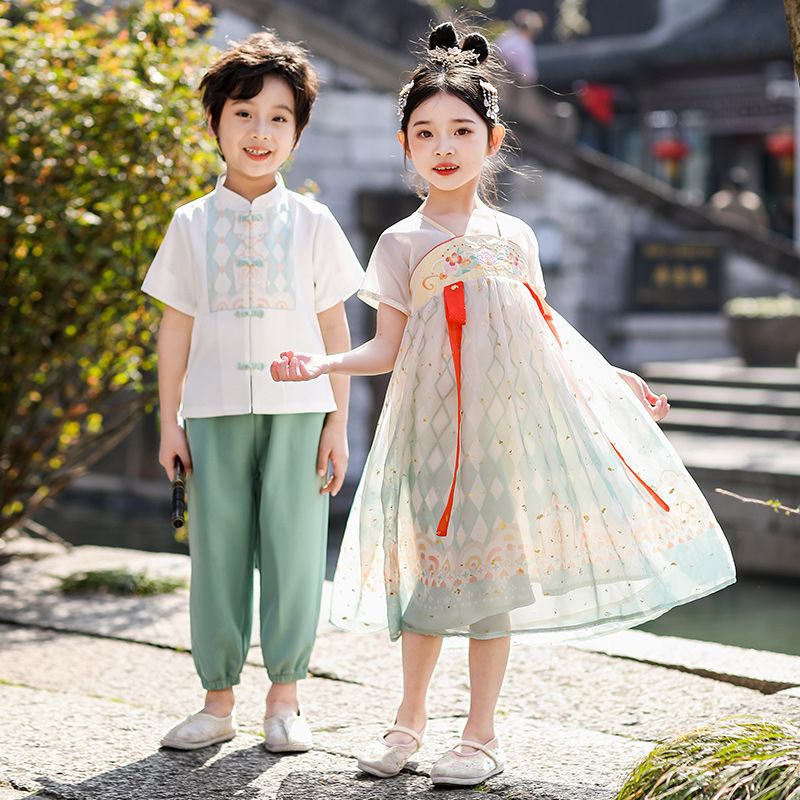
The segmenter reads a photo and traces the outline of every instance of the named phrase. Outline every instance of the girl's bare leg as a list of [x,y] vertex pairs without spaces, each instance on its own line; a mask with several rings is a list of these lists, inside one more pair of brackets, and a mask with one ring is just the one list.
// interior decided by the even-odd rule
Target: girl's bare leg
[[[426,698],[428,687],[442,646],[442,636],[428,636],[407,632],[403,632],[402,638],[403,684],[403,698],[396,716],[396,724],[418,731],[423,729],[427,721]],[[406,734],[397,732],[388,735],[385,740],[390,744],[409,744],[414,740]]]
[[494,724],[495,709],[504,678],[510,649],[510,637],[504,636],[496,638],[483,640],[469,639],[470,705],[469,714],[463,733],[463,738],[483,743],[489,742],[495,737]]

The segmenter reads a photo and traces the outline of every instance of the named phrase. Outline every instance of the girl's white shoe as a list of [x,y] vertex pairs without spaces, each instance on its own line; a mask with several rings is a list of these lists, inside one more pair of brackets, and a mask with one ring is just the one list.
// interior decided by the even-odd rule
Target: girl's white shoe
[[231,740],[236,734],[235,710],[225,717],[218,717],[202,711],[192,714],[170,730],[161,740],[161,746],[171,748],[185,750],[192,750]]
[[[447,785],[470,786],[476,785],[503,771],[505,766],[505,759],[499,741],[497,737],[484,744],[469,740],[461,740],[454,749],[447,752],[431,768],[431,779],[434,784]],[[472,748],[477,752],[463,753],[457,749],[462,746]]]
[[[369,744],[358,760],[358,766],[362,771],[375,776],[385,778],[397,776],[408,761],[422,746],[424,730],[419,732],[403,726],[393,725]],[[392,744],[386,741],[385,737],[394,732],[399,732],[412,737],[413,741],[406,744]]]

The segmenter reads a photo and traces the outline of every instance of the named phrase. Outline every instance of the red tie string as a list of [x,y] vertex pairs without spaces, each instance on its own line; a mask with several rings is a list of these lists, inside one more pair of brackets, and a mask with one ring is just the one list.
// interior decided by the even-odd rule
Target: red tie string
[[443,296],[454,369],[457,397],[457,438],[454,470],[448,500],[441,518],[437,526],[437,535],[443,537],[447,535],[453,505],[454,495],[460,459],[462,418],[461,361],[462,331],[466,321],[466,313],[463,281],[444,286]]

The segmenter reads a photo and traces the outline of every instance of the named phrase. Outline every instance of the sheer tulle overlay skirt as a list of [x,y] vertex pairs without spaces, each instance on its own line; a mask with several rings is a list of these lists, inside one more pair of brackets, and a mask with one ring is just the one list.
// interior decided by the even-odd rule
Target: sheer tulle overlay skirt
[[[631,627],[734,582],[735,574],[729,547],[707,503],[665,436],[614,369],[567,321],[552,312],[559,343],[523,284],[511,278],[483,277],[465,281],[466,322],[462,346],[462,448],[447,536],[435,534],[455,472],[457,406],[456,385],[442,294],[435,297],[410,316],[376,432],[346,528],[334,582],[331,620],[339,627],[361,631],[387,627],[393,640],[405,631],[486,638],[525,632],[548,641],[563,641]],[[666,511],[646,486],[669,507]]]

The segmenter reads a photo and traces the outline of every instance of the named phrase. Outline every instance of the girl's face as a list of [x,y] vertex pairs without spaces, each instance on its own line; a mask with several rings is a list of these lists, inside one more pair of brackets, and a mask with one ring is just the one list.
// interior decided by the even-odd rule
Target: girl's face
[[484,119],[461,99],[447,92],[439,92],[419,104],[411,113],[406,134],[398,131],[398,138],[419,175],[429,183],[431,187],[441,191],[453,191],[473,182],[477,185],[486,158],[496,154],[502,143],[505,131],[501,125],[494,125],[491,137]]
[[220,148],[225,158],[227,175],[226,184],[229,188],[242,194],[252,194],[252,189],[268,191],[275,185],[275,174],[292,152],[295,141],[294,95],[288,83],[280,77],[266,76],[261,91],[255,96],[246,100],[227,99],[222,109],[216,134]]

